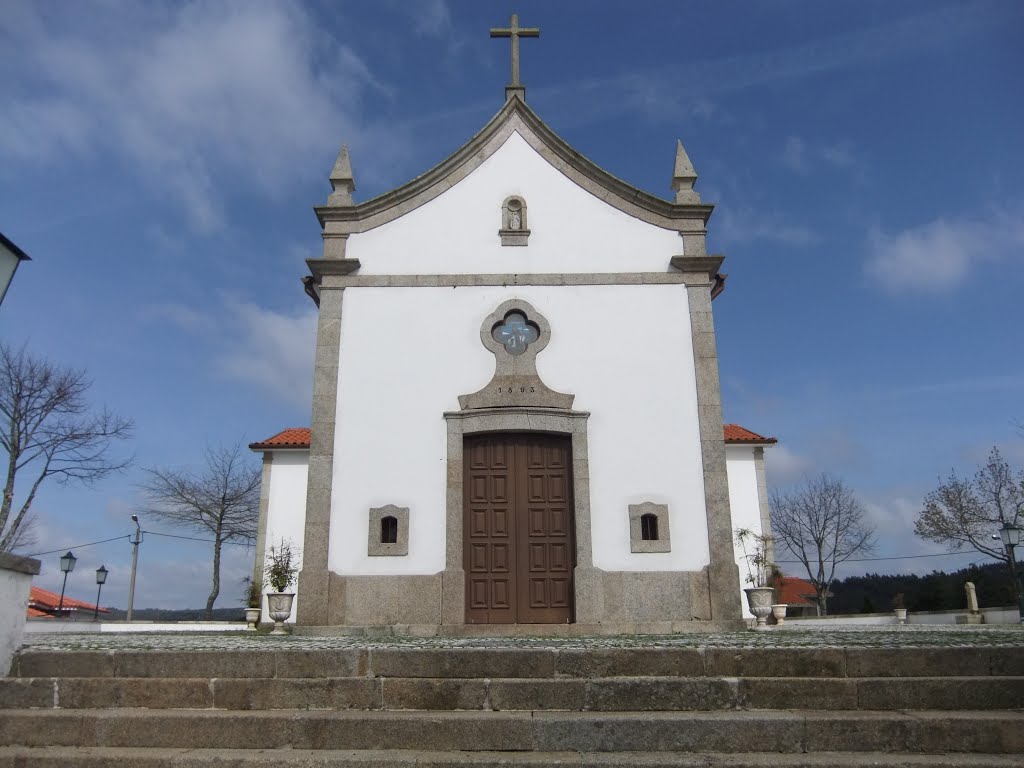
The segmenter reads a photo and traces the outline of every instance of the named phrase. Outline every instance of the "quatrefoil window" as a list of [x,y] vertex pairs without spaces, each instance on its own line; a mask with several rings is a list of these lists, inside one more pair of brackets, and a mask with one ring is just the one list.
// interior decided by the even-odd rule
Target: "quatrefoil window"
[[517,356],[525,352],[528,346],[539,338],[539,330],[535,324],[529,322],[524,314],[517,312],[510,312],[505,316],[504,320],[493,328],[492,333],[494,340],[503,345],[510,355]]

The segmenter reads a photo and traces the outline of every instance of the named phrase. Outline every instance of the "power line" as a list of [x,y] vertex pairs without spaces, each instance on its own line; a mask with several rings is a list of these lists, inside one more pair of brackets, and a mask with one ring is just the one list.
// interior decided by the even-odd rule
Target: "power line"
[[[53,550],[25,555],[28,557],[33,558],[56,553],[61,552],[84,548],[123,539],[130,539],[130,535],[125,535],[92,542],[66,546]],[[144,530],[143,533],[157,536],[180,539],[209,543],[215,543],[214,540]],[[253,545],[243,542],[229,541],[225,541],[221,543],[247,547]]]
[[73,545],[68,547],[63,547],[54,550],[27,555],[27,556],[32,558],[64,551],[83,548],[113,541],[130,538],[128,534],[120,536],[84,544]]
[[[172,538],[209,543],[215,543],[215,540],[164,533],[152,531],[143,531],[143,533],[158,536]],[[241,546],[251,546],[253,545],[243,542],[227,541],[223,541],[220,543],[225,544]]]
[[[863,562],[910,559],[927,558],[950,556],[956,556],[977,555],[982,553],[974,552],[949,552],[945,553],[940,553],[917,555],[864,558],[852,558],[841,561],[838,564],[845,562]],[[801,560],[778,560],[777,563],[798,564],[802,564]]]

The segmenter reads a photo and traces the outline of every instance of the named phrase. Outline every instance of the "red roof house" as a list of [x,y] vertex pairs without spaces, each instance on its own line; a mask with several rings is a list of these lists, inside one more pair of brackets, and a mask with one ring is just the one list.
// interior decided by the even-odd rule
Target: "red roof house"
[[[31,618],[52,618],[63,615],[57,611],[61,603],[60,594],[49,591],[37,586],[31,586],[27,616]],[[90,616],[96,612],[97,607],[93,604],[70,597],[65,594],[63,601],[63,614],[72,618],[80,616]],[[98,609],[100,613],[109,613],[109,610],[102,607]]]
[[[305,427],[298,427],[286,429],[263,441],[251,443],[248,447],[253,450],[286,449],[308,449],[310,445],[310,429]],[[763,436],[736,424],[724,424],[724,438],[726,443],[732,445],[773,445],[777,443],[777,438]]]

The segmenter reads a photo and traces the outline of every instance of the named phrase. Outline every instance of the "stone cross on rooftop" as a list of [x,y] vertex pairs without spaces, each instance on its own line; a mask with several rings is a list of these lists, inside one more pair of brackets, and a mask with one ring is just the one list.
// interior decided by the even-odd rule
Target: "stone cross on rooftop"
[[506,99],[510,98],[513,93],[517,94],[524,99],[525,89],[520,83],[519,70],[519,37],[531,37],[536,38],[540,36],[540,28],[522,28],[518,26],[518,14],[511,14],[510,28],[490,28],[490,34],[491,38],[511,38],[511,83],[506,89]]

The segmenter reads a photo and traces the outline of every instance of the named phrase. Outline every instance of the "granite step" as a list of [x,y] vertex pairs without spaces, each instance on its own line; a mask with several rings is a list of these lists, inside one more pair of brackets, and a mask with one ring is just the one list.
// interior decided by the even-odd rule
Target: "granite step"
[[1024,677],[912,677],[908,678],[649,677],[522,679],[450,678],[165,678],[98,677],[0,678],[0,708],[108,709],[115,708],[262,710],[306,709],[313,710],[475,710],[674,711],[750,709],[787,709],[797,701],[802,708],[829,710],[1024,710]]
[[785,753],[856,752],[1024,754],[1024,712],[891,712],[753,711],[606,713],[552,712],[384,712],[287,710],[261,711],[108,709],[104,710],[0,710],[0,745],[28,747],[142,747],[172,749],[325,750],[375,750],[386,749],[485,752],[658,752],[713,753],[775,752]]
[[723,648],[613,648],[569,649],[547,648],[444,648],[369,648],[298,650],[216,650],[164,651],[160,650],[72,651],[20,650],[12,662],[11,676],[22,677],[287,678],[358,677],[491,678],[714,677],[847,677],[1024,676],[1024,647],[973,647]]
[[262,768],[271,766],[289,768],[474,768],[478,766],[519,767],[564,766],[574,768],[789,768],[1009,768],[1021,765],[1016,755],[928,754],[905,754],[885,752],[795,754],[765,753],[728,754],[716,753],[631,753],[625,754],[561,752],[435,752],[392,750],[337,751],[282,750],[274,751],[255,750],[57,747],[44,748],[0,747],[0,768]]

